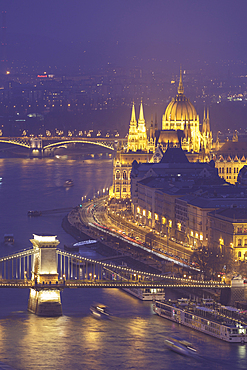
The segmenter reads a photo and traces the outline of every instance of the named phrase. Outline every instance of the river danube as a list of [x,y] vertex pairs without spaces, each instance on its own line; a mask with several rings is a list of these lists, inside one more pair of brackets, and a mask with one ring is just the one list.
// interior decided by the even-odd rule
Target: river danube
[[[247,359],[247,345],[229,344],[173,323],[154,315],[150,303],[140,301],[117,289],[67,289],[62,294],[63,316],[58,318],[41,318],[27,312],[28,289],[0,289],[0,370],[8,365],[17,370],[57,369],[62,370],[70,369],[97,370],[134,369],[139,370],[184,369],[246,369]],[[63,231],[61,222],[66,213],[53,213],[34,218],[27,218],[27,210],[48,210],[73,207],[80,203],[82,196],[92,197],[94,193],[110,186],[112,179],[112,164],[111,160],[75,161],[61,161],[53,159],[32,160],[28,159],[6,159],[0,159],[0,175],[3,179],[0,189],[0,255],[6,255],[31,246],[32,233],[54,234],[60,241],[61,245],[74,243],[74,239]],[[164,348],[164,338],[173,335],[189,340],[199,350],[201,357],[196,359],[183,357]],[[113,320],[96,320],[88,314],[90,306],[94,301],[106,304],[113,315]],[[12,247],[3,245],[3,237],[5,233],[14,233],[15,242]],[[72,179],[75,185],[67,190],[64,186],[66,179]],[[85,249],[85,256],[96,257],[93,251]]]

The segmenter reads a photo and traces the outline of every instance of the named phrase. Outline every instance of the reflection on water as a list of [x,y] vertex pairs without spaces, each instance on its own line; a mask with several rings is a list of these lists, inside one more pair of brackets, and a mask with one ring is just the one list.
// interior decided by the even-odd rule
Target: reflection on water
[[[7,364],[18,370],[57,369],[61,370],[80,369],[87,370],[98,369],[102,370],[131,369],[141,370],[182,369],[245,369],[247,359],[246,346],[228,344],[153,315],[150,303],[140,301],[117,289],[68,289],[61,293],[64,316],[57,318],[41,318],[27,312],[28,289],[0,289],[0,362]],[[18,159],[0,159],[0,176],[4,177],[0,189],[0,255],[5,255],[26,247],[31,247],[29,240],[34,233],[56,234],[62,245],[71,243],[75,240],[61,229],[61,221],[64,214],[52,214],[35,218],[27,218],[27,211],[31,209],[38,210],[72,207],[80,202],[81,196],[90,195],[111,184],[112,176],[112,164],[110,160],[94,161],[58,161],[51,159],[40,160]],[[203,358],[196,359],[185,358],[164,348],[164,339],[172,334],[188,340],[198,349]],[[95,320],[90,314],[90,305],[94,302],[107,304],[113,316],[112,320]],[[1,242],[5,233],[14,233],[15,242],[13,247],[4,246]],[[69,177],[76,184],[67,191],[63,185]],[[87,256],[93,257],[96,253],[88,248]]]

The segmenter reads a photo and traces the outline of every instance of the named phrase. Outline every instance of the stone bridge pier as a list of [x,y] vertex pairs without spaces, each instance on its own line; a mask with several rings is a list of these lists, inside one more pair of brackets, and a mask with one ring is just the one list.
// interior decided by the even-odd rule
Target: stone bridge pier
[[[32,275],[31,279],[34,283],[33,287],[30,290],[28,305],[28,310],[40,316],[58,316],[62,315],[62,309],[60,291],[58,284],[57,259],[56,248],[59,243],[55,236],[47,236],[34,234],[34,238],[30,240],[35,250],[32,266]],[[57,284],[57,288],[53,286]]]
[[43,156],[43,150],[42,139],[40,138],[31,138],[30,141],[30,157],[33,158],[38,158]]

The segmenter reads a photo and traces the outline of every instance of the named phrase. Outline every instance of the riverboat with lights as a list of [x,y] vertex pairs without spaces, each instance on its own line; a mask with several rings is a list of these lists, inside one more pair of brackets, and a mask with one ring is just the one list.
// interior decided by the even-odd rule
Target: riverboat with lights
[[162,317],[212,336],[230,343],[247,343],[247,311],[241,311],[236,308],[228,306],[223,306],[211,300],[202,300],[200,303],[191,301],[188,299],[183,298],[175,301],[170,300],[165,302],[155,301],[153,307],[155,313]]
[[167,348],[175,352],[185,356],[194,357],[198,355],[196,348],[193,347],[192,344],[187,341],[182,339],[172,337],[170,338],[165,339],[164,343]]
[[136,288],[132,287],[134,288],[123,288],[124,291],[134,296],[143,301],[153,301],[157,300],[162,301],[165,299],[165,289],[159,288],[161,289],[156,288],[152,289],[153,288]]
[[92,304],[90,307],[90,311],[92,315],[96,318],[101,319],[108,319],[110,318],[110,314],[108,310],[108,307],[103,304]]

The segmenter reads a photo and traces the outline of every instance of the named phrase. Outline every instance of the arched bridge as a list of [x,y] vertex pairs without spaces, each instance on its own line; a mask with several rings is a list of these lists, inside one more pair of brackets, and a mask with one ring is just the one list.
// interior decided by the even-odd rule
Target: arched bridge
[[86,288],[90,287],[98,288],[102,287],[107,288],[121,288],[128,287],[151,288],[195,288],[218,289],[229,288],[232,286],[216,281],[203,281],[180,278],[159,274],[155,274],[131,269],[125,266],[118,266],[112,263],[107,263],[90,259],[58,249],[57,246],[59,243],[55,236],[42,236],[34,234],[34,238],[31,241],[33,245],[33,249],[28,249],[6,256],[0,258],[0,288],[30,288],[30,293],[28,305],[29,310],[39,315],[58,315],[62,314],[60,291],[66,288]]
[[80,137],[0,137],[0,143],[5,143],[20,146],[29,149],[31,153],[38,152],[41,154],[48,152],[59,146],[71,144],[75,143],[90,144],[95,145],[114,151],[119,144],[123,146],[126,142],[126,139],[106,138],[94,138],[86,137],[88,138]]

